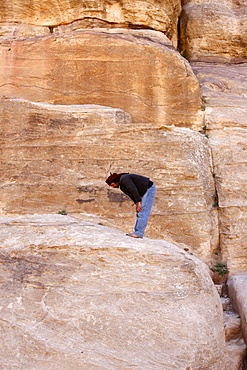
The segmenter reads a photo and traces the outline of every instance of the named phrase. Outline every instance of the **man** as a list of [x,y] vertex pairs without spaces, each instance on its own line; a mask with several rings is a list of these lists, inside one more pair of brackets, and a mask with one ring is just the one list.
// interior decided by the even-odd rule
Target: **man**
[[143,238],[145,229],[147,225],[156,193],[156,187],[152,181],[151,182],[149,178],[135,174],[123,173],[113,173],[106,179],[106,183],[113,188],[118,188],[127,195],[133,200],[136,206],[136,214],[137,218],[133,233],[127,234],[128,236],[136,238]]

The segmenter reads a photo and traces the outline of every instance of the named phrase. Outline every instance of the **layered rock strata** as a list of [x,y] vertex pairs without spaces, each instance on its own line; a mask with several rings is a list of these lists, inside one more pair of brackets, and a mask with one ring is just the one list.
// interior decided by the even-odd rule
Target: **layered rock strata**
[[95,104],[123,109],[131,115],[135,123],[151,122],[157,125],[175,125],[200,130],[203,124],[202,119],[200,91],[198,82],[188,62],[181,57],[171,44],[168,38],[162,34],[152,31],[124,30],[82,30],[64,34],[22,39],[6,39],[0,46],[0,93],[5,96],[21,98],[32,101],[47,102],[55,104]]
[[240,63],[238,62],[246,61],[247,35],[246,19],[247,13],[246,0],[228,0],[224,1],[200,0],[185,0],[182,13],[180,19],[180,48],[183,54],[192,61],[221,62]]
[[[174,0],[168,2],[164,0],[155,1],[149,0],[123,0],[119,1],[115,0],[88,0],[84,1],[76,0],[53,0],[52,3],[47,0],[41,2],[36,0],[32,1],[32,7],[29,0],[14,0],[10,2],[3,1],[0,5],[0,22],[7,24],[9,28],[16,26],[16,23],[50,27],[50,32],[60,25],[70,25],[70,29],[81,28],[88,28],[97,26],[110,28],[115,26],[141,28],[148,28],[164,32],[176,45],[177,41],[177,29],[178,19],[181,9],[180,1]],[[14,21],[15,25],[11,26]]]
[[[1,142],[1,194],[0,205],[2,214],[41,212],[88,213],[101,215],[100,223],[111,223],[123,230],[132,228],[136,215],[131,216],[130,203],[122,194],[107,188],[104,181],[109,172],[116,170],[142,173],[151,177],[158,186],[157,198],[147,231],[148,236],[172,240],[209,263],[214,253],[227,264],[230,275],[247,270],[246,225],[246,34],[246,1],[227,0],[223,2],[203,0],[184,0],[179,25],[180,51],[191,63],[182,58],[175,49],[178,37],[177,27],[181,4],[177,1],[135,1],[124,0],[80,1],[76,0],[45,2],[14,0],[0,3],[0,93],[6,97],[0,100]],[[77,345],[79,323],[69,314],[71,307],[65,304],[67,312],[57,312],[57,303],[73,300],[70,282],[66,288],[66,298],[61,291],[53,297],[52,290],[58,281],[49,275],[53,267],[60,285],[70,279],[70,269],[64,261],[70,254],[66,245],[59,244],[59,255],[54,252],[46,272],[45,262],[51,255],[51,250],[35,242],[43,235],[49,239],[42,226],[42,215],[35,219],[29,218],[23,223],[41,222],[35,229],[33,239],[20,227],[8,233],[15,220],[3,221],[1,232],[11,250],[3,253],[4,271],[10,278],[4,287],[4,320],[5,324],[4,340],[10,335],[11,341],[4,342],[4,367],[37,367],[40,362],[40,343],[47,335],[52,348],[45,359],[67,369],[73,363],[76,369],[82,366]],[[131,365],[149,368],[152,351],[144,359],[142,346],[130,353],[138,360],[134,363],[122,351],[119,359],[119,348],[111,347],[112,343],[101,336],[98,355],[87,352],[84,368],[100,366],[102,358],[106,367]],[[164,358],[165,340],[157,338],[156,316],[152,316],[152,303],[134,297],[137,306],[148,306],[148,323],[154,322],[151,342],[160,351],[155,360],[158,367],[169,366],[181,369],[181,357],[172,363],[169,356],[176,357],[172,351]],[[181,352],[186,361],[186,367],[223,370],[226,362],[218,362],[218,351],[224,352],[224,346],[214,331],[215,356],[211,354],[211,346],[205,348],[210,360],[198,363],[191,359],[194,355]],[[230,277],[229,290],[241,318],[246,341],[245,277]],[[100,302],[98,298],[84,309],[89,333],[112,333],[118,327],[118,320],[100,319],[98,324],[87,312]],[[92,261],[97,271],[105,269],[104,261],[113,262],[112,250]],[[231,348],[231,367],[243,361],[244,345],[241,341],[241,350]],[[60,328],[71,328],[74,342],[66,341],[60,331],[52,326],[53,318]],[[30,313],[29,292],[39,297],[32,307],[43,307]],[[189,324],[194,314],[194,308],[184,299]],[[71,257],[81,267],[86,263],[77,252]],[[70,243],[57,224],[57,239],[63,234],[63,242]],[[175,335],[176,345],[181,332],[172,326],[170,330]],[[200,335],[195,356],[201,360]],[[28,360],[25,356],[26,347],[35,348]],[[99,244],[99,234],[83,234],[87,240],[96,237]],[[195,338],[201,334],[192,322],[192,333]],[[76,230],[71,233],[65,228],[70,240],[76,240]],[[178,325],[190,334],[190,327],[179,321]],[[156,273],[165,274],[163,266],[158,262]],[[196,304],[204,319],[208,319],[197,300]],[[145,259],[144,275],[152,269]],[[65,267],[65,273],[61,277],[57,263]],[[108,276],[123,276],[111,268]],[[79,250],[90,259],[92,250]],[[174,316],[164,315],[164,322],[174,320]],[[94,286],[95,282],[85,275],[81,276]],[[143,327],[137,327],[137,331],[143,339]],[[176,293],[181,292],[179,283],[176,279]],[[215,308],[215,301],[210,299],[209,306]],[[162,326],[160,332],[165,333],[168,326]],[[102,347],[108,355],[107,359],[102,354]],[[59,321],[64,313],[66,322]],[[141,267],[132,264],[137,272]],[[187,272],[180,278],[188,279]],[[19,250],[21,243],[27,249]],[[28,242],[35,239],[33,247]],[[127,343],[135,343],[136,337]],[[35,104],[22,99],[39,102]],[[126,267],[128,259],[121,264]],[[78,293],[86,297],[83,290]],[[81,305],[80,298],[75,304]]]
[[202,98],[205,106],[205,131],[209,139],[209,143],[212,150],[213,164],[213,168],[218,199],[220,231],[220,243],[223,259],[227,264],[231,274],[247,270],[247,256],[246,235],[247,231],[246,227],[247,203],[246,183],[247,177],[247,158],[246,154],[247,146],[247,124],[246,120],[247,108],[246,100],[247,78],[247,67],[246,63],[239,65],[228,65],[197,63],[192,63],[192,67],[200,82]]

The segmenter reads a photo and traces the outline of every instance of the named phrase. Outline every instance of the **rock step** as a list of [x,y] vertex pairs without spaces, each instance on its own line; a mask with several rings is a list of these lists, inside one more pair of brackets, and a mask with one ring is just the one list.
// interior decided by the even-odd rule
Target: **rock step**
[[223,311],[233,311],[233,308],[231,300],[229,297],[221,297],[221,301],[223,309]]
[[241,339],[242,337],[242,333],[241,320],[240,316],[235,313],[236,312],[228,311],[224,311],[223,316],[224,314],[224,322],[225,334],[226,342],[228,342],[234,340]]
[[227,292],[226,283],[220,284],[214,284],[220,296],[223,310],[224,324],[225,332],[226,348],[228,353],[229,359],[229,365],[231,370],[246,370],[246,364],[247,348],[243,338],[241,322],[241,317],[234,311],[231,299],[228,297]]
[[247,354],[246,349],[246,345],[244,342],[243,338],[239,338],[230,341],[226,343],[226,348],[228,353],[229,359],[229,369],[232,370],[245,370],[246,368],[246,356]]

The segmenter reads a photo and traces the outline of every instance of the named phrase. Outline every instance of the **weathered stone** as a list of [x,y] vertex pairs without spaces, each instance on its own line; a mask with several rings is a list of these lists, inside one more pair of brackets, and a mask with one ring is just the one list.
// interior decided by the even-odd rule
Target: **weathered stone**
[[231,128],[236,127],[246,128],[247,126],[246,118],[247,110],[246,98],[247,84],[247,63],[235,65],[229,65],[213,63],[205,63],[191,63],[192,68],[199,81],[200,85],[201,93],[205,115],[205,121],[206,129],[211,131],[215,129],[219,130],[219,129],[223,130],[227,127]]
[[221,297],[221,300],[223,311],[229,311],[229,307],[231,307],[231,301],[229,297]]
[[[107,174],[105,166],[109,166],[112,159],[109,152],[106,158],[107,148],[101,145],[107,145],[110,136],[122,125],[127,124],[131,119],[129,115],[118,109],[90,105],[86,106],[55,106],[44,103],[30,103],[26,101],[3,99],[0,106],[1,110],[1,164],[3,168],[1,208],[4,213],[26,213],[29,208],[32,213],[60,210],[65,208],[70,211],[83,210],[82,206],[76,201],[79,196],[83,199],[83,195],[78,193],[78,186],[82,184],[85,177],[87,188],[85,199],[85,203],[95,202],[95,198],[101,177]],[[95,190],[91,185],[97,182]],[[102,137],[105,138],[105,143],[101,142]],[[100,185],[102,190],[102,179]]]
[[[177,38],[177,20],[180,9],[179,1],[124,0],[82,1],[11,1],[0,2],[0,92],[7,97],[0,101],[1,145],[1,189],[0,208],[2,214],[53,212],[51,216],[30,216],[2,221],[0,236],[3,240],[1,252],[3,293],[0,313],[3,325],[1,333],[3,357],[0,364],[3,368],[68,369],[124,368],[133,367],[150,368],[223,370],[226,364],[222,332],[222,318],[203,267],[199,274],[195,272],[193,258],[176,249],[165,241],[129,240],[122,233],[78,220],[92,218],[102,225],[113,225],[128,232],[135,222],[135,213],[124,195],[106,186],[105,177],[113,170],[137,172],[151,177],[157,185],[158,193],[147,231],[148,236],[168,239],[210,264],[218,246],[217,258],[226,261],[230,274],[247,271],[246,226],[246,91],[247,85],[245,1],[185,0],[180,26],[182,54],[191,60],[204,62],[189,63],[176,52]],[[230,360],[227,369],[240,370],[246,355],[246,347],[236,327],[225,322]],[[246,304],[244,296],[246,281],[229,282],[231,296],[235,296],[246,338]],[[56,215],[58,211],[76,215],[77,220]],[[151,28],[163,32],[147,31],[142,28]],[[210,140],[192,130],[206,134]],[[141,28],[133,32],[125,28]],[[30,104],[22,98],[38,102]],[[201,263],[197,261],[196,269],[201,269]],[[200,82],[202,105],[197,77]]]
[[52,2],[48,0],[42,1],[33,0],[30,7],[30,0],[12,0],[11,2],[7,1],[1,1],[0,6],[0,22],[4,23],[18,23],[42,26],[50,26],[53,33],[55,26],[71,24],[72,29],[79,27],[86,28],[95,25],[104,26],[105,21],[108,28],[113,27],[116,25],[123,27],[149,28],[164,32],[176,45],[177,41],[177,27],[178,19],[181,9],[180,0],[174,0],[170,1],[162,0],[158,1],[148,0],[123,0],[119,1],[115,0],[89,0],[85,1],[77,0],[53,0]]
[[220,297],[222,297],[223,291],[223,285],[225,284],[215,284],[215,288],[216,288],[218,293]]
[[220,243],[223,259],[226,263],[231,274],[241,271],[247,271],[247,248],[246,244],[247,224],[247,194],[246,190],[247,172],[247,158],[246,154],[247,146],[247,124],[246,120],[247,110],[246,100],[247,78],[247,64],[227,66],[217,64],[193,63],[192,67],[199,80],[201,88],[202,96],[205,106],[205,131],[209,138],[209,142],[212,149],[213,164],[213,168],[218,196],[219,216]]
[[233,303],[235,309],[238,314],[240,315],[241,319],[242,329],[246,344],[247,342],[247,293],[246,289],[247,279],[247,274],[245,273],[246,274],[235,275],[230,277],[227,282],[229,294]]
[[234,370],[242,370],[244,367],[244,362],[247,354],[246,349],[246,345],[243,338],[242,331],[241,323],[241,319],[239,315],[233,312],[227,311],[229,312],[224,312],[224,322],[226,342],[226,346],[229,357],[229,369]]
[[246,1],[242,0],[237,1],[233,0],[220,1],[214,0],[185,0],[185,5],[182,12],[180,22],[180,49],[190,60],[218,62],[238,62],[246,60],[247,36],[247,31],[246,18],[247,14]]
[[247,218],[247,194],[246,190],[247,172],[246,142],[247,138],[247,129],[243,128],[228,128],[224,130],[214,130],[210,135],[210,143],[212,148],[216,186],[217,187],[219,211],[220,233],[220,241],[223,260],[226,262],[231,273],[247,270],[247,253],[246,238],[247,230],[246,226]]
[[2,324],[0,333],[2,346],[1,363],[3,368],[54,369],[78,369],[129,368],[179,370],[192,369],[223,370],[228,369],[224,337],[223,318],[220,299],[204,263],[168,242],[155,240],[135,240],[126,236],[120,231],[66,216],[61,216],[52,214],[0,219],[1,227],[1,309],[0,313]]
[[239,315],[232,312],[224,312],[224,321],[225,331],[226,341],[235,340],[241,338],[242,338],[241,318],[240,317]]
[[[25,24],[19,24],[13,23],[15,24],[7,23],[0,23],[0,39],[1,43],[4,40],[9,39],[22,38],[39,36],[50,35],[51,31],[48,27],[38,26],[29,25]],[[1,3],[0,6],[1,8]]]
[[211,260],[211,256],[218,246],[218,227],[216,210],[214,206],[215,198],[215,189],[212,174],[211,156],[207,138],[189,129],[162,126],[158,129],[152,124],[133,124],[129,115],[120,110],[97,106],[65,106],[40,103],[31,103],[22,100],[2,99],[1,104],[0,120],[2,124],[1,149],[1,163],[2,191],[1,206],[2,214],[21,213],[38,213],[57,212],[64,209],[71,214],[81,212],[100,215],[116,226],[128,232],[132,230],[135,220],[135,212],[128,197],[118,190],[114,190],[105,184],[106,177],[113,171],[138,173],[148,176],[156,183],[158,191],[154,207],[147,230],[147,236],[166,238],[185,245],[188,250],[207,261]]
[[246,152],[247,148],[246,144],[247,134],[247,129],[235,128],[222,130],[215,130],[210,137],[210,145],[211,143],[214,159],[214,166],[216,178],[216,185],[218,186],[219,202],[220,207],[243,207],[243,210],[247,205],[247,193],[244,184],[246,183],[247,175],[247,163]]
[[198,81],[189,65],[172,46],[170,41],[163,34],[152,31],[124,30],[109,30],[83,30],[66,34],[3,41],[0,46],[0,91],[2,95],[35,101],[48,102],[58,104],[97,104],[122,109],[132,115],[134,123],[152,122],[158,125],[171,125],[189,127],[199,131],[203,125],[202,118],[200,92]]
[[246,345],[243,339],[243,338],[232,340],[227,343],[227,349],[229,360],[229,369],[234,370],[240,370],[244,369],[246,358],[247,351],[246,350]]

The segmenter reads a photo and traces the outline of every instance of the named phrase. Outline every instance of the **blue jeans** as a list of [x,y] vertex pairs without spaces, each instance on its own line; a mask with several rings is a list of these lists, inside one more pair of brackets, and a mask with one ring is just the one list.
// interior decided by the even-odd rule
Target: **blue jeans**
[[142,198],[141,203],[142,211],[137,213],[137,218],[136,223],[134,229],[134,234],[141,238],[144,236],[144,232],[147,225],[148,221],[154,201],[156,193],[156,186],[153,184],[151,188],[148,189]]

